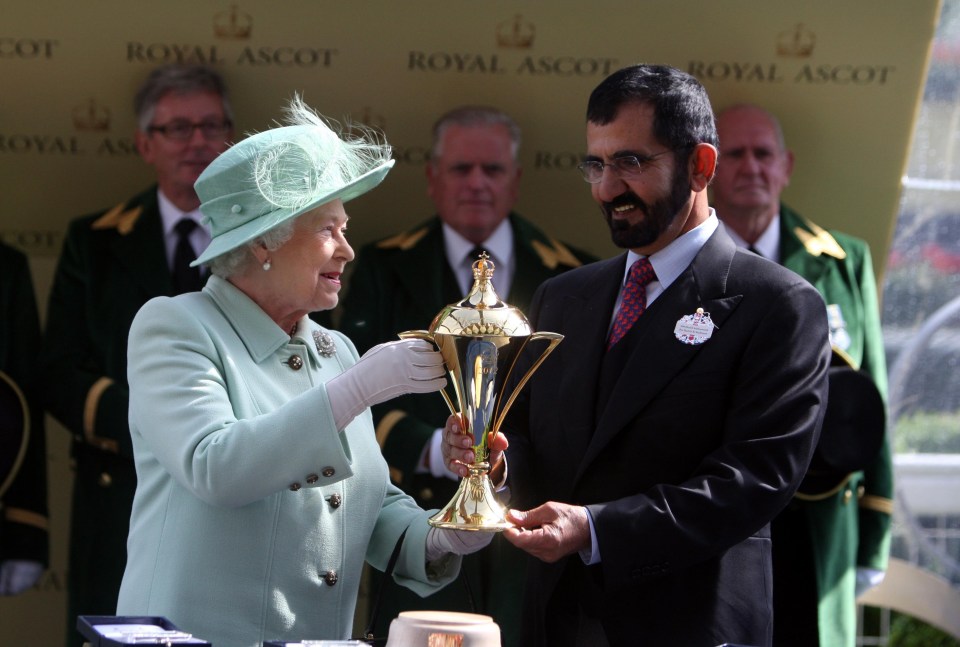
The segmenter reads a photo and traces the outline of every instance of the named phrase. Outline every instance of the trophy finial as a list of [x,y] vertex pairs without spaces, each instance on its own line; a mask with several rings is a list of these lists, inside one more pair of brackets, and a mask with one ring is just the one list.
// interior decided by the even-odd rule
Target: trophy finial
[[474,281],[473,285],[466,296],[456,307],[483,310],[494,308],[511,308],[502,301],[495,289],[492,279],[496,268],[488,253],[483,249],[472,266]]

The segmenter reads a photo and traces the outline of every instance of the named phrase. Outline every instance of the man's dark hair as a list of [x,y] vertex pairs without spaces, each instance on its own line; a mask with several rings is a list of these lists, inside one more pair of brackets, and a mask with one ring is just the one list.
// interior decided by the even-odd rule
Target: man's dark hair
[[621,69],[610,75],[593,90],[588,101],[587,121],[599,125],[606,125],[615,119],[619,110],[623,105],[633,103],[646,103],[654,108],[653,132],[657,140],[677,152],[678,157],[690,152],[697,143],[707,143],[718,147],[718,140],[712,107],[705,89],[693,76],[669,66],[640,64]]
[[152,121],[156,105],[166,94],[191,94],[207,92],[219,95],[222,101],[224,115],[228,121],[233,122],[233,113],[229,100],[226,85],[219,73],[207,66],[197,65],[168,64],[154,69],[141,85],[134,97],[134,110],[140,130],[145,132]]

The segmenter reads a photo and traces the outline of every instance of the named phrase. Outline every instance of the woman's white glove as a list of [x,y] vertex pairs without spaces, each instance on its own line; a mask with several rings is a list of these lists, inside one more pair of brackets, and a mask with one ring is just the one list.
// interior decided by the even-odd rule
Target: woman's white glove
[[426,539],[426,561],[432,562],[450,553],[461,555],[471,554],[480,550],[490,544],[493,538],[494,532],[457,530],[430,527]]
[[36,561],[11,559],[0,562],[0,596],[16,595],[25,591],[36,584],[45,569],[42,563]]
[[337,429],[341,430],[366,408],[398,396],[410,393],[428,393],[442,389],[446,384],[445,370],[442,357],[432,344],[423,340],[414,339],[389,342],[375,346],[365,353],[356,364],[326,383],[326,388]]

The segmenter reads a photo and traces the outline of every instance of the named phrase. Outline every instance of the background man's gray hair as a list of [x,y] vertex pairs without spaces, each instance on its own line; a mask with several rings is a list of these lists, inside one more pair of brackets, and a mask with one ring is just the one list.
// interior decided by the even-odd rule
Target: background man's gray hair
[[225,82],[218,72],[207,66],[195,65],[169,64],[154,69],[141,85],[134,96],[134,110],[137,117],[138,127],[142,132],[146,132],[154,116],[155,108],[162,97],[170,93],[181,95],[208,92],[220,95],[225,116],[232,124],[233,114]]
[[433,124],[433,142],[431,150],[431,159],[438,159],[442,153],[442,137],[447,128],[453,125],[465,127],[502,125],[507,128],[511,142],[511,151],[512,157],[516,162],[521,141],[521,129],[511,116],[499,109],[487,106],[463,106],[451,110],[444,114]]

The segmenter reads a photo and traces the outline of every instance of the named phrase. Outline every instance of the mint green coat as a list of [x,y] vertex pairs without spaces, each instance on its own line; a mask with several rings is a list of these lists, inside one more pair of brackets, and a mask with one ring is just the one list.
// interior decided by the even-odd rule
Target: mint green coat
[[[150,300],[140,311],[132,324],[129,345],[130,425],[138,482],[130,525],[127,562],[117,610],[120,615],[159,615],[219,647],[249,647],[266,640],[341,639],[349,638],[364,559],[382,571],[402,531],[407,531],[395,573],[398,581],[424,596],[455,578],[461,561],[457,556],[425,564],[426,513],[390,482],[367,409],[341,432],[336,431],[324,383],[358,361],[355,347],[346,337],[302,318],[293,337],[280,329],[254,302],[225,280],[212,276],[203,292]],[[323,357],[313,333],[327,333],[335,340],[336,353]]]
[[[854,647],[856,636],[855,573],[857,567],[886,570],[890,545],[893,486],[893,471],[889,442],[885,441],[873,464],[864,471],[851,474],[838,488],[803,498],[795,498],[784,514],[793,515],[793,529],[804,528],[808,544],[801,552],[792,549],[791,562],[801,576],[812,567],[816,578],[817,622],[820,646]],[[855,367],[869,373],[885,400],[887,393],[887,376],[876,284],[869,247],[863,240],[835,231],[827,233],[781,203],[781,263],[811,282],[822,295],[827,306],[832,344],[843,351]],[[797,556],[808,551],[814,563],[809,564]],[[798,614],[797,606],[792,606],[788,612]],[[818,255],[818,244],[824,249]]]

